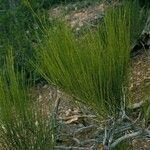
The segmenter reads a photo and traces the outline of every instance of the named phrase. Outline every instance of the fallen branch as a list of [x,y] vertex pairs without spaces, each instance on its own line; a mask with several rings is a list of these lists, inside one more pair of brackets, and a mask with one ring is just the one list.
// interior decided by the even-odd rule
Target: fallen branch
[[86,140],[82,142],[81,143],[82,147],[83,146],[90,143],[97,143],[99,142],[95,139],[88,139],[90,140]]
[[118,144],[127,139],[130,139],[138,136],[143,132],[140,131],[135,132],[130,134],[127,134],[119,138],[113,143],[112,143],[110,147],[113,148],[115,148]]
[[125,140],[137,137],[141,136],[148,137],[150,138],[150,130],[146,129],[145,130],[141,129],[142,130],[133,133],[127,134],[119,138],[114,142],[112,143],[110,147],[113,148],[114,148],[120,143]]
[[92,130],[93,128],[97,128],[97,126],[95,125],[89,125],[91,126],[83,127],[74,132],[74,135],[85,132]]
[[145,101],[140,101],[140,102],[132,104],[133,105],[128,106],[129,109],[134,110],[139,108],[143,106],[144,102]]
[[73,147],[59,146],[54,147],[58,150],[91,150],[91,148],[77,147]]
[[71,119],[75,117],[82,118],[96,118],[96,116],[94,115],[83,115],[77,114],[79,115],[74,115],[67,117],[61,119],[65,121],[66,121]]
[[76,142],[77,145],[80,145],[80,140],[79,140],[76,138],[71,139]]

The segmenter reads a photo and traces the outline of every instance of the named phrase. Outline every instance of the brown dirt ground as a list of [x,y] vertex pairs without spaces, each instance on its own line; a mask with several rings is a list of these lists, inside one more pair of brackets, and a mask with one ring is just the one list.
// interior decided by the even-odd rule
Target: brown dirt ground
[[146,52],[143,52],[139,54],[131,59],[131,80],[130,89],[132,93],[133,97],[131,98],[135,101],[133,102],[141,102],[139,101],[143,100],[145,94],[149,94],[148,93],[150,90],[150,52],[148,51],[144,51]]

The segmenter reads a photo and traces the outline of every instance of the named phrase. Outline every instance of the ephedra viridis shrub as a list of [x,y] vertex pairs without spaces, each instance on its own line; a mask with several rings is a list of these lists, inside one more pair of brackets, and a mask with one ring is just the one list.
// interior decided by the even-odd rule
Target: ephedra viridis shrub
[[86,104],[93,108],[97,113],[104,116],[108,116],[115,115],[121,111],[122,107],[125,103],[126,93],[126,88],[128,76],[128,63],[130,50],[130,19],[128,11],[127,13],[128,8],[119,8],[115,9],[111,8],[107,10],[104,19],[104,21],[100,27],[95,31],[88,30],[90,31],[82,37],[81,36],[78,40],[71,31],[66,25],[60,24],[48,30],[46,37],[43,43],[39,47],[36,52],[39,63],[37,67],[38,70],[47,81],[51,84],[56,85],[66,92],[73,96],[77,100]]

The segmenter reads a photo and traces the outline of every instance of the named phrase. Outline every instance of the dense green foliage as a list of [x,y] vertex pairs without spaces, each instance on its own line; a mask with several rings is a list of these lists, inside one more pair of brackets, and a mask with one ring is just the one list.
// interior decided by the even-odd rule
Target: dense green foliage
[[1,148],[12,150],[28,150],[26,149],[35,150],[39,150],[43,149],[46,150],[53,149],[53,143],[54,143],[52,135],[52,131],[53,131],[51,127],[52,124],[51,119],[50,110],[46,110],[50,113],[46,115],[44,114],[45,110],[42,109],[35,100],[31,97],[30,92],[30,86],[24,84],[24,71],[23,69],[20,73],[14,71],[14,63],[12,53],[12,52],[9,48],[9,53],[6,59],[5,70],[4,72],[1,72],[0,77],[0,143],[2,147]]
[[136,0],[131,1],[129,0],[124,0],[123,5],[125,5],[129,6],[130,10],[130,11],[128,15],[130,16],[131,24],[131,32],[130,30],[131,36],[131,44],[133,44],[140,36],[144,28],[146,21],[148,17],[148,10],[140,7],[140,5],[138,1]]
[[[46,13],[46,12],[41,9],[40,12],[35,8],[37,7],[32,4],[30,5],[22,0],[23,1],[9,1],[1,0],[0,5],[1,3],[0,22],[0,65],[2,66],[4,62],[4,58],[6,53],[7,45],[11,45],[14,52],[15,62],[16,66],[17,65],[26,67],[26,70],[32,70],[30,66],[28,65],[27,60],[28,58],[32,58],[34,46],[37,42],[38,41],[37,36],[38,34],[38,37],[42,38],[42,34],[41,27],[42,29],[41,21],[45,26],[49,26],[49,22],[45,19]],[[34,14],[37,13],[37,15]]]
[[87,104],[100,114],[106,115],[110,115],[118,113],[120,111],[123,100],[126,93],[125,87],[127,82],[128,62],[129,57],[130,37],[130,20],[126,11],[127,9],[119,8],[117,9],[109,9],[106,14],[103,25],[98,29],[94,32],[89,31],[86,35],[78,40],[76,39],[69,29],[61,24],[47,31],[49,33],[44,41],[43,45],[41,45],[37,51],[39,65],[38,68],[39,71],[50,83],[58,86],[67,92],[72,94],[77,100]]

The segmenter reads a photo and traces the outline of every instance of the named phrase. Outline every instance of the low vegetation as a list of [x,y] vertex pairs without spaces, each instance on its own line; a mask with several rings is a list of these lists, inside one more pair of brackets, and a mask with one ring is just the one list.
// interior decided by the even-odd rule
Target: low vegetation
[[[133,122],[127,115],[128,105],[131,103],[129,89],[129,79],[130,67],[129,63],[131,46],[137,39],[140,35],[144,27],[148,15],[148,11],[142,8],[138,2],[124,1],[116,5],[110,6],[105,10],[105,14],[101,23],[93,29],[89,29],[82,35],[77,37],[66,23],[62,21],[48,21],[47,10],[51,6],[60,3],[66,3],[70,0],[49,0],[39,1],[34,0],[31,2],[27,0],[17,1],[7,1],[1,0],[0,13],[4,14],[0,18],[1,23],[0,26],[0,78],[0,149],[17,150],[43,150],[56,149],[55,129],[56,113],[49,108],[47,111],[40,107],[35,97],[33,97],[30,89],[33,88],[36,78],[31,78],[37,75],[45,79],[51,85],[58,88],[72,97],[74,101],[81,102],[93,110],[99,120],[102,119],[106,121],[105,130],[102,135],[103,137],[102,141],[104,149],[127,149],[128,145],[128,138],[137,136],[150,137],[150,132],[147,128],[150,117],[150,111],[148,99],[141,110],[143,122],[142,127],[136,126],[136,122]],[[116,128],[125,122],[133,133],[124,134],[126,130],[121,131]],[[27,76],[28,72],[33,72]]]
[[47,116],[42,114],[44,114],[44,109],[43,111],[41,107],[40,109],[37,103],[36,105],[36,100],[32,99],[30,93],[30,84],[25,83],[24,80],[24,70],[22,69],[21,73],[17,72],[15,72],[14,67],[14,62],[13,55],[11,50],[10,48],[8,53],[9,53],[6,58],[5,71],[1,71],[0,78],[0,143],[0,147],[1,149],[26,150],[28,149],[33,150],[42,150],[40,149],[48,150],[49,148],[53,149],[54,143],[53,130],[53,123],[51,120],[51,113],[50,109],[49,112]]
[[[96,32],[89,31],[85,36],[77,40],[70,30],[64,25],[59,25],[49,30],[45,40],[44,39],[44,44],[41,45],[37,51],[40,72],[51,84],[56,85],[64,90],[69,93],[73,95],[76,99],[93,107],[93,109],[101,114],[110,115],[118,113],[123,103],[123,100],[126,93],[126,89],[125,89],[127,82],[128,63],[130,50],[129,51],[130,45],[130,24],[129,19],[124,10],[120,9],[116,10],[112,9],[108,10],[103,23]],[[126,32],[122,31],[126,30]]]

